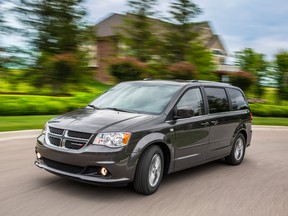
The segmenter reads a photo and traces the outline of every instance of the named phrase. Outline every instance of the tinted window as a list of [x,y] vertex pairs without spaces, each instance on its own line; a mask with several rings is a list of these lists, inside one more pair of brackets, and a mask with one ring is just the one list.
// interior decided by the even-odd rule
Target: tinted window
[[242,92],[236,89],[232,89],[228,88],[228,93],[231,99],[232,107],[234,111],[243,109],[247,109],[248,107],[246,100],[245,100],[243,95]]
[[186,92],[180,100],[177,105],[177,108],[183,107],[188,108],[194,111],[194,116],[204,115],[204,106],[202,96],[199,88],[194,88],[196,89],[191,89]]
[[224,112],[229,111],[229,106],[227,96],[225,90],[222,88],[212,88],[208,87],[210,88],[205,88],[206,94],[208,99],[209,109],[209,113],[213,113]]

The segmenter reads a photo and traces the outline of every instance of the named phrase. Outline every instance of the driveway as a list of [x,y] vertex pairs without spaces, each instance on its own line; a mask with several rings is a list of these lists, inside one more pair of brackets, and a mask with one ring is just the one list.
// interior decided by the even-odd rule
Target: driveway
[[235,167],[226,165],[223,161],[217,161],[166,176],[157,192],[150,196],[145,196],[134,193],[132,189],[128,187],[119,188],[94,186],[70,181],[53,175],[34,166],[34,148],[36,137],[40,132],[40,130],[0,133],[0,216],[7,216],[14,215],[20,216],[25,215],[30,216],[37,215],[46,216],[63,215],[76,216],[99,215],[103,216],[116,215],[159,215],[220,216],[235,216],[239,215],[248,216],[288,216],[288,127],[266,127],[258,126],[253,128],[253,137],[251,146],[247,149],[245,159],[241,165]]

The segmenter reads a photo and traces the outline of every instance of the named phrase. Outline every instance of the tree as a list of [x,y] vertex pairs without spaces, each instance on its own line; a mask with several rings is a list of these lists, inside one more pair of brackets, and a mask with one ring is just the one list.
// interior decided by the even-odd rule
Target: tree
[[127,14],[127,18],[125,20],[125,25],[120,29],[124,30],[120,33],[119,32],[121,38],[130,51],[130,54],[138,59],[143,62],[147,62],[153,58],[155,47],[157,44],[157,39],[153,32],[151,24],[151,20],[150,16],[154,15],[154,10],[153,10],[157,0],[129,0],[128,2],[129,10]]
[[190,43],[190,49],[187,57],[189,62],[195,65],[198,75],[198,79],[203,80],[217,81],[217,76],[215,72],[215,65],[214,65],[212,53],[205,47],[200,43],[196,41],[197,42],[194,42]]
[[248,48],[246,48],[236,53],[236,64],[241,67],[242,70],[252,73],[255,77],[256,79],[255,81],[256,93],[259,99],[260,98],[262,97],[264,93],[264,89],[262,83],[263,79],[266,75],[268,64],[265,60],[264,58],[265,58],[264,54],[258,53],[253,50],[254,49]]
[[281,51],[275,56],[276,60],[276,79],[278,87],[278,98],[281,99],[288,100],[288,52],[286,51]]
[[199,34],[195,32],[195,23],[192,22],[194,18],[201,14],[202,10],[195,4],[189,0],[177,0],[171,4],[171,8],[170,12],[171,16],[170,21],[167,25],[167,31],[165,35],[165,46],[164,50],[163,55],[169,63],[175,63],[184,61],[193,64],[197,73],[197,78],[205,80],[217,80],[217,76],[214,72],[215,66],[213,62],[213,58],[211,52],[205,47],[202,44],[198,39]]
[[86,30],[86,26],[83,24],[82,19],[85,14],[84,10],[81,4],[84,0],[52,0],[48,1],[44,0],[21,0],[15,11],[18,13],[19,20],[25,27],[22,32],[27,38],[31,48],[36,56],[35,63],[32,72],[34,83],[40,86],[46,84],[52,85],[54,91],[61,91],[64,86],[70,82],[74,82],[79,83],[85,72],[88,69],[85,56],[81,50],[82,45],[83,47],[83,40]]
[[196,39],[197,35],[193,29],[193,25],[192,21],[195,17],[201,13],[201,9],[197,5],[193,3],[189,0],[177,0],[171,4],[171,10],[169,11],[171,15],[170,22],[168,25],[168,31],[166,35],[166,47],[167,55],[169,62],[176,62],[187,61],[188,57],[191,52],[191,48],[190,43]]
[[[1,69],[0,73],[4,69],[4,65],[6,61],[7,58],[6,57],[4,53],[5,52],[5,48],[3,47],[2,42],[4,35],[6,32],[6,28],[4,18],[4,9],[3,7],[4,1],[0,0],[0,71]],[[0,74],[1,75],[3,73]]]

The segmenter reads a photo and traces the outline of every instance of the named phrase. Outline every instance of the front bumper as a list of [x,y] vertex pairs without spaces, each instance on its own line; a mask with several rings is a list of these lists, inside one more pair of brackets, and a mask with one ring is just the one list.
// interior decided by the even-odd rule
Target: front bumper
[[[103,146],[88,145],[79,150],[69,150],[51,146],[45,142],[44,135],[40,135],[37,140],[35,151],[41,154],[41,158],[36,158],[35,164],[37,167],[42,168],[54,174],[78,181],[83,182],[100,185],[123,185],[133,181],[135,171],[138,158],[138,154],[130,154],[126,153],[125,148],[113,149]],[[109,175],[104,176],[99,173],[99,169],[103,167],[109,171]]]

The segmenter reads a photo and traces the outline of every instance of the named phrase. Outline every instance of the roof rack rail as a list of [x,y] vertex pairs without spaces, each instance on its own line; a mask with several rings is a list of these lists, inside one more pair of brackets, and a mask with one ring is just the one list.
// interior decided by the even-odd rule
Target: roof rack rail
[[144,78],[143,80],[145,81],[154,80],[156,79],[152,78]]
[[213,81],[201,80],[187,80],[187,82],[192,82],[207,83],[215,83],[219,84],[219,83],[223,85],[230,85],[232,84],[226,83]]

